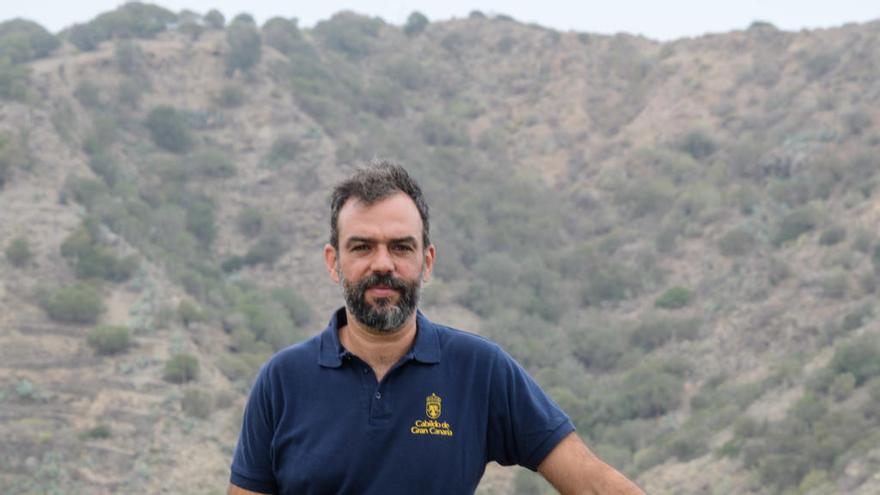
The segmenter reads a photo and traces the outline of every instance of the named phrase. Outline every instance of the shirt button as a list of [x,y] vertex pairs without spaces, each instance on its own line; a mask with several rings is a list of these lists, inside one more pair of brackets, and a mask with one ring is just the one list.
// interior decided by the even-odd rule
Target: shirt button
[[363,368],[362,371],[365,375],[366,374],[368,373],[368,369],[367,368]]
[[381,399],[381,394],[380,392],[376,392],[375,395],[376,400]]

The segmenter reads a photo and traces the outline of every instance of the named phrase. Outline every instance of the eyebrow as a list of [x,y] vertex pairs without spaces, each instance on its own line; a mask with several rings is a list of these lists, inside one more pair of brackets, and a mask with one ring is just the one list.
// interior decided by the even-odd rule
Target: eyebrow
[[[350,247],[354,244],[360,243],[373,244],[377,242],[374,238],[354,236],[348,239],[345,244],[346,247]],[[416,238],[412,236],[406,236],[404,237],[391,239],[388,244],[398,244],[405,243],[414,245],[418,244]]]

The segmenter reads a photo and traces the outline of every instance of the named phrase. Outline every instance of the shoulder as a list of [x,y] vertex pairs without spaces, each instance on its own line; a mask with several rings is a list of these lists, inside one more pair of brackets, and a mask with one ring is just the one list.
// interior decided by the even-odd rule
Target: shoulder
[[434,328],[437,333],[439,342],[441,349],[444,354],[450,353],[455,356],[470,356],[493,360],[507,355],[498,344],[487,338],[474,333],[435,323],[433,323]]
[[259,377],[266,379],[270,379],[282,376],[289,376],[294,373],[301,372],[317,365],[318,356],[320,351],[320,341],[321,335],[320,333],[310,338],[289,346],[277,352],[265,362],[260,371]]

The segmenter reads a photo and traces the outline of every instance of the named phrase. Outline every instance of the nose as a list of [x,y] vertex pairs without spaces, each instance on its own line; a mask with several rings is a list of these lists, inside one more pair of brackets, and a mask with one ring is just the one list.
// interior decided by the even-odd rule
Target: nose
[[371,270],[375,273],[389,273],[394,271],[394,263],[390,253],[386,246],[381,245],[375,250],[375,254],[371,261]]

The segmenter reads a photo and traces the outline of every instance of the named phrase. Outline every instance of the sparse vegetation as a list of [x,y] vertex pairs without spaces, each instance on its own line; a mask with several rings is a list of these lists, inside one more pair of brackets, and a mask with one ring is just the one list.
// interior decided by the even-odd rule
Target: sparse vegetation
[[5,250],[5,255],[10,264],[18,268],[22,268],[29,264],[33,258],[33,254],[30,245],[30,243],[26,237],[19,236],[10,241]]
[[40,303],[50,318],[60,323],[79,324],[94,324],[105,308],[99,290],[92,285],[85,283],[77,283],[53,290],[43,292],[39,297]]
[[193,145],[193,139],[185,119],[179,111],[172,107],[168,106],[158,106],[151,111],[146,121],[146,126],[150,133],[152,140],[157,146],[173,153],[183,153],[189,150]]
[[131,343],[131,337],[129,329],[123,326],[107,325],[99,325],[90,330],[87,337],[87,342],[98,354],[105,355],[109,355],[118,354],[126,351],[129,347]]
[[163,379],[168,382],[180,384],[190,382],[196,380],[199,374],[199,364],[198,360],[195,356],[188,354],[177,354],[166,362],[163,373]]

